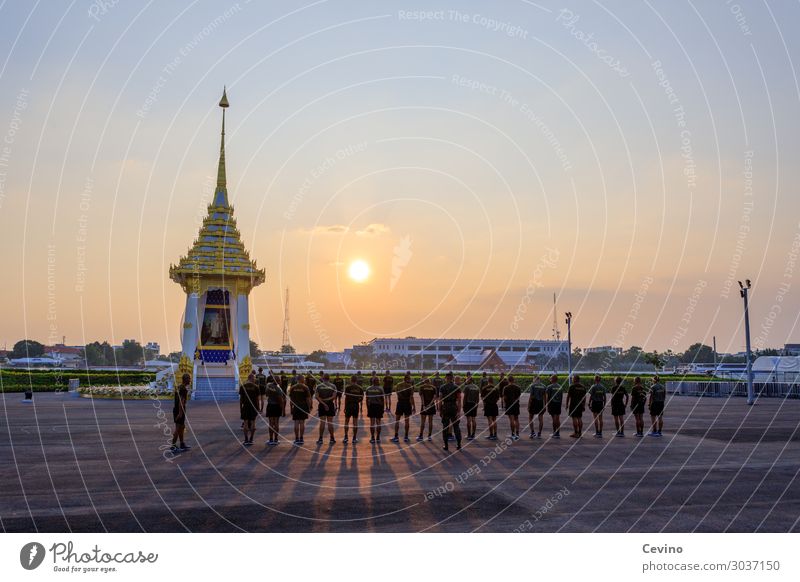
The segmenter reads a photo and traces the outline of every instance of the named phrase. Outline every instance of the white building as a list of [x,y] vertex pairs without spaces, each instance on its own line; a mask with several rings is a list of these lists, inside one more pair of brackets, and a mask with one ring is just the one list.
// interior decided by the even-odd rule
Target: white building
[[462,354],[480,354],[487,350],[495,350],[507,366],[525,365],[538,357],[543,357],[548,359],[567,354],[568,346],[567,341],[520,339],[457,339],[408,337],[406,338],[376,338],[367,343],[372,346],[373,356],[395,357],[402,359],[417,356],[432,360],[437,367]]
[[622,354],[623,350],[621,347],[617,347],[609,345],[605,345],[607,346],[588,347],[583,350],[583,353],[614,353],[618,355]]

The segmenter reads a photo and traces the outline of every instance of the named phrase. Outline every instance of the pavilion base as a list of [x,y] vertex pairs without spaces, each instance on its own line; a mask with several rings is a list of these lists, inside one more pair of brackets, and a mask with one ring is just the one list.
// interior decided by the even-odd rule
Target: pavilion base
[[194,390],[191,399],[201,401],[233,401],[238,399],[238,379],[236,375],[236,368],[234,364],[227,366],[222,366],[206,364],[205,366],[195,365]]

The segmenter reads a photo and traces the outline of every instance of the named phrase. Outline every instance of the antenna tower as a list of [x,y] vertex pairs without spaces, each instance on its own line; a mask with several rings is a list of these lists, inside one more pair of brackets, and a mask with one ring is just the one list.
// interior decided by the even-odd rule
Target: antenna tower
[[558,327],[557,310],[556,299],[556,295],[554,292],[553,297],[553,324],[552,333],[554,341],[560,341],[560,332]]
[[285,291],[284,313],[284,317],[282,337],[281,347],[286,345],[290,345],[289,324],[289,288],[287,287]]

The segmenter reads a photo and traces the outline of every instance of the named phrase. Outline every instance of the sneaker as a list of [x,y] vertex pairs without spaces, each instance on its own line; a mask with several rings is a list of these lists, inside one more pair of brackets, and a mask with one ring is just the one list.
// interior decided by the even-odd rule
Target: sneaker
[[539,439],[541,439],[541,432],[537,432],[536,434],[536,438]]
[[624,437],[624,433],[618,432],[615,435],[615,437],[620,438],[620,437]]
[[248,440],[244,440],[242,444],[246,447],[250,446],[251,444]]
[[[343,444],[348,444],[349,440],[348,437],[344,437],[343,442]],[[355,438],[354,441],[355,443]]]
[[536,438],[536,434],[535,432],[531,432],[529,437],[530,439],[534,439]]
[[399,438],[396,436],[391,439],[390,438],[390,442],[397,443],[399,443]]
[[355,436],[352,440],[353,445],[354,444],[358,443],[358,440]]
[[660,437],[664,436],[662,435],[662,431],[659,430],[657,434],[658,434],[659,438]]
[[467,438],[467,440],[471,441],[475,439],[475,436],[473,435],[468,435]]
[[[185,444],[181,444],[179,448],[180,448],[181,451],[186,451],[190,449],[191,447]],[[251,443],[252,445],[252,440]]]
[[176,453],[180,451],[180,449],[177,445],[173,445],[169,448],[172,453]]
[[334,438],[330,438],[332,439],[329,439],[329,444],[331,445],[336,444],[336,440]]
[[299,441],[300,444],[304,444],[304,438],[300,438]]
[[376,442],[375,438],[370,438],[370,441],[368,441],[372,444],[374,444]]
[[323,439],[321,438],[319,438],[316,442],[317,445],[319,445],[323,444]]
[[578,438],[579,435],[577,433],[573,433],[569,435],[571,439],[572,438]]
[[449,448],[446,444],[443,448],[444,451],[449,451]]
[[553,439],[560,439],[560,433],[554,433],[552,436]]
[[594,437],[599,439],[603,438],[602,435],[602,433],[598,432],[596,432],[594,436]]
[[416,437],[416,439],[419,443],[419,441],[423,441],[424,439],[425,438],[421,435],[420,435]]
[[455,436],[451,434],[451,435],[448,436],[448,441],[455,441]]
[[457,450],[461,450],[462,447],[461,444],[457,444],[456,449]]
[[654,431],[652,431],[648,433],[648,436],[653,437],[659,436],[658,435],[658,433]]
[[432,441],[432,437],[430,436],[428,436],[427,439],[427,441]]
[[637,432],[636,431],[635,436],[639,438],[643,437],[643,433],[639,432]]
[[410,441],[409,437],[404,437],[404,439],[403,439],[405,443],[409,443]]
[[381,442],[381,438],[380,437],[376,437],[376,443],[380,443]]

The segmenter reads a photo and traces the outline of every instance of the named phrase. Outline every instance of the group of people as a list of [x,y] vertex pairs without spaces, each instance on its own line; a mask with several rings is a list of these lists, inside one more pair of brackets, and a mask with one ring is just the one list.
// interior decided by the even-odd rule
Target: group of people
[[[520,403],[523,390],[512,375],[500,374],[498,381],[486,373],[477,378],[468,372],[463,376],[448,373],[422,374],[416,383],[408,371],[397,385],[389,371],[381,378],[375,371],[370,377],[358,372],[350,376],[348,383],[338,374],[281,374],[265,375],[260,368],[250,374],[239,390],[244,446],[252,446],[259,414],[266,417],[269,435],[267,445],[278,445],[280,436],[280,419],[290,412],[294,425],[294,445],[304,444],[305,423],[315,409],[320,421],[317,444],[322,444],[327,431],[330,445],[336,443],[334,418],[344,412],[344,443],[357,443],[361,417],[366,413],[369,423],[370,443],[380,443],[385,414],[391,415],[393,398],[396,398],[391,442],[400,443],[401,427],[403,442],[410,442],[410,418],[419,411],[421,421],[416,441],[432,440],[434,415],[441,416],[444,450],[449,450],[450,442],[455,441],[457,451],[462,445],[461,418],[466,419],[466,440],[476,439],[478,411],[481,405],[488,424],[488,440],[497,440],[497,422],[502,404],[504,416],[508,417],[512,440],[520,440]],[[568,386],[561,384],[557,375],[550,376],[547,386],[538,374],[528,387],[528,426],[531,439],[542,438],[545,411],[552,419],[552,438],[560,439],[561,416],[564,405],[573,425],[572,439],[583,435],[583,416],[587,405],[592,414],[596,438],[603,438],[604,414],[609,399],[617,437],[624,437],[626,409],[635,417],[636,437],[644,436],[646,406],[651,418],[649,436],[661,437],[667,390],[656,375],[648,389],[637,376],[628,392],[620,376],[608,390],[598,375],[587,389],[576,374]],[[187,450],[184,440],[186,406],[190,377],[186,374],[175,392],[173,450]]]

